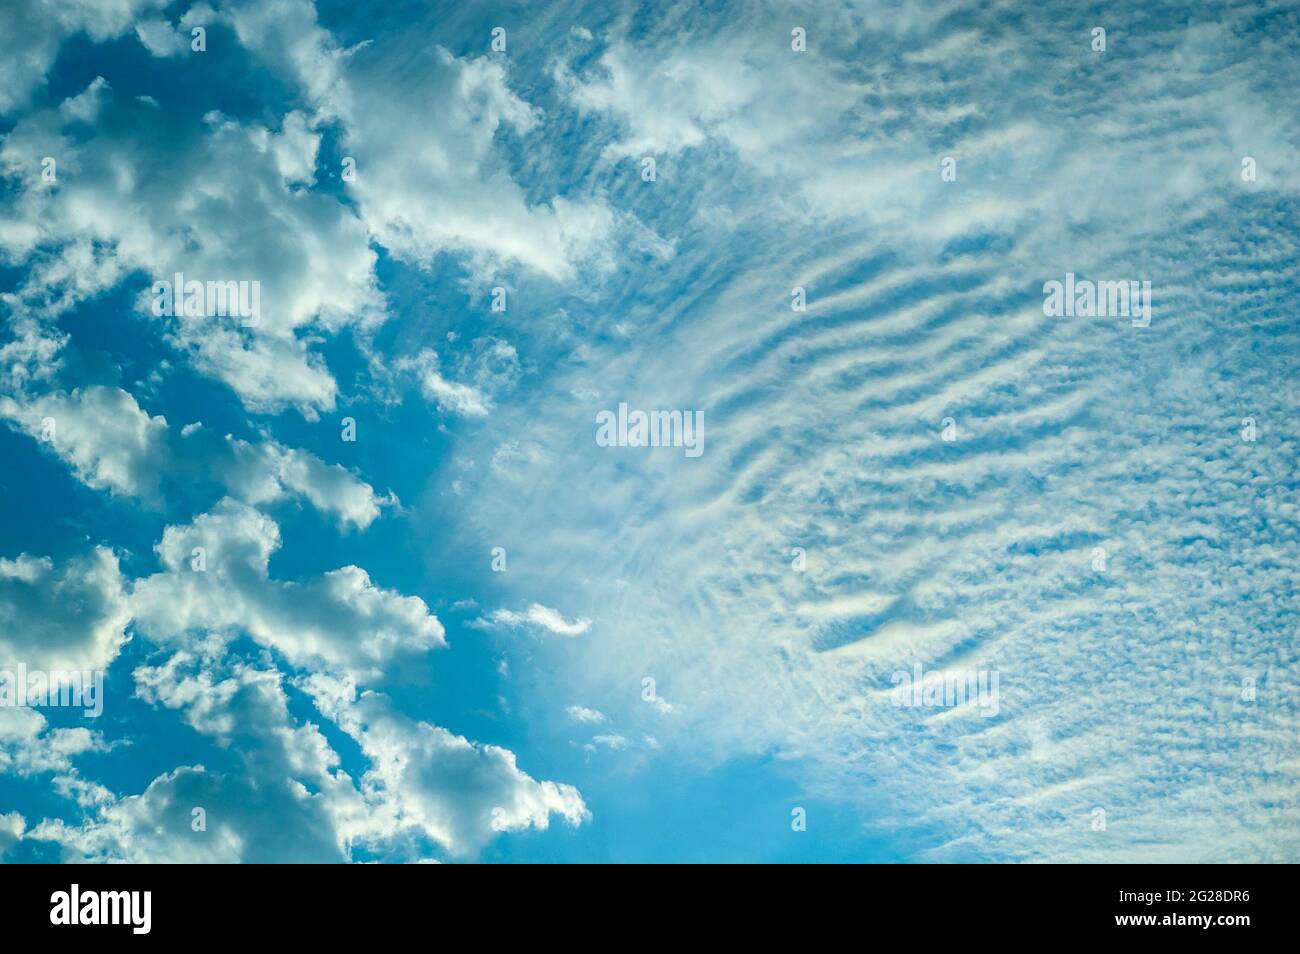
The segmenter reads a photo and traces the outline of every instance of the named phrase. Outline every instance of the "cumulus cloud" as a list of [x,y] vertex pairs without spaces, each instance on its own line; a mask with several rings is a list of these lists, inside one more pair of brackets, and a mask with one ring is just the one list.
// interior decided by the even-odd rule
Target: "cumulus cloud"
[[[159,320],[176,346],[188,354],[198,369],[228,384],[250,409],[273,412],[293,405],[310,417],[333,407],[338,388],[320,356],[310,349],[304,330],[332,333],[345,326],[368,330],[383,320],[386,309],[373,272],[375,257],[364,224],[337,199],[299,187],[311,181],[320,138],[302,114],[288,113],[276,128],[239,122],[211,112],[200,125],[177,128],[154,104],[119,96],[106,81],[99,79],[59,108],[24,116],[0,144],[0,170],[19,190],[0,235],[0,254],[31,265],[26,284],[16,293],[19,303],[55,315],[133,275],[145,275],[139,305],[147,315],[152,307],[151,284],[184,273],[186,280],[260,282],[260,316],[247,324],[238,316],[177,316]],[[64,173],[53,188],[34,173],[44,155],[56,155]],[[93,127],[91,137],[68,138],[65,130],[75,123]],[[153,174],[163,164],[167,174]]]
[[[274,124],[243,122],[213,112],[202,125],[178,124],[152,100],[120,96],[103,77],[59,106],[22,117],[0,144],[0,171],[18,191],[0,223],[0,255],[30,270],[16,301],[54,316],[135,276],[169,280],[177,271],[199,281],[259,281],[263,315],[255,327],[217,318],[177,316],[160,323],[197,369],[228,384],[251,411],[272,413],[294,406],[310,418],[335,406],[338,387],[312,341],[350,325],[364,337],[387,317],[375,275],[372,239],[403,260],[425,265],[441,252],[461,255],[481,274],[516,264],[553,279],[572,279],[581,268],[606,269],[615,216],[604,202],[559,196],[534,201],[514,180],[496,145],[502,129],[524,136],[536,127],[540,114],[510,90],[502,61],[460,58],[418,44],[419,29],[406,30],[344,53],[318,25],[310,2],[231,6],[206,18],[229,25],[247,48],[300,79],[314,112],[289,111]],[[313,189],[323,122],[338,124],[344,153],[358,163],[349,203]],[[465,413],[478,414],[488,406],[469,385],[455,385],[433,370],[425,377],[436,399]],[[156,54],[172,53],[170,27],[145,18],[137,32]],[[52,185],[37,175],[43,156],[55,156],[64,174]],[[429,123],[410,124],[405,117],[434,109]]]
[[573,786],[535,780],[518,768],[513,753],[496,746],[478,745],[438,727],[400,715],[382,694],[357,694],[352,682],[315,674],[300,681],[323,715],[356,739],[370,767],[357,782],[340,768],[338,757],[315,723],[298,721],[290,712],[282,674],[240,662],[226,663],[182,650],[161,664],[136,669],[137,694],[146,702],[181,712],[187,725],[233,752],[241,770],[215,773],[200,765],[182,766],[153,780],[141,795],[108,800],[79,826],[48,819],[27,832],[29,838],[58,843],[68,861],[188,862],[345,861],[358,846],[428,861],[433,851],[460,858],[471,857],[497,835],[526,828],[547,829],[552,814],[575,826],[590,816]]
[[[255,444],[227,437],[209,442],[219,448],[205,464],[215,468],[229,491],[252,504],[270,503],[289,495],[300,495],[322,511],[335,514],[341,521],[364,529],[379,515],[381,507],[396,503],[395,496],[378,497],[372,488],[339,465],[327,465],[314,455],[267,440]],[[193,440],[192,430],[183,437]]]
[[166,479],[171,486],[211,483],[240,500],[257,505],[276,502],[289,496],[300,496],[345,523],[364,528],[378,516],[382,506],[394,500],[377,496],[373,488],[338,465],[327,465],[313,454],[284,446],[270,438],[254,444],[228,435],[220,437],[194,423],[174,432],[161,415],[150,416],[126,390],[98,385],[66,392],[53,392],[21,400],[0,395],[0,418],[9,419],[67,461],[79,479],[92,488],[105,489],[158,503]]
[[271,554],[281,546],[277,523],[247,505],[227,498],[188,525],[168,527],[156,548],[164,570],[136,582],[130,600],[137,628],[154,640],[177,641],[199,631],[242,632],[285,655],[295,665],[333,667],[367,678],[381,673],[386,665],[445,645],[443,628],[422,600],[379,587],[357,566],[342,567],[303,583],[271,579],[267,570]]
[[[77,826],[59,819],[47,819],[32,827],[27,837],[35,841],[59,844],[64,861],[75,863],[281,863],[288,857],[311,863],[343,862],[344,858],[332,840],[333,832],[315,810],[315,803],[280,784],[253,787],[247,779],[211,773],[201,766],[183,766],[154,779],[143,793],[118,799],[94,817]],[[195,807],[215,812],[208,831],[193,831]]]
[[26,827],[26,822],[22,815],[17,812],[11,812],[0,815],[0,859],[2,859],[22,837]]
[[21,555],[14,559],[0,558],[0,652],[7,669],[20,662],[35,670],[103,670],[114,660],[124,640],[129,610],[117,558],[109,549],[100,547],[85,555],[55,563],[51,558]]
[[54,393],[24,402],[0,395],[0,416],[15,423],[28,434],[46,443],[70,465],[78,478],[92,488],[113,490],[135,496],[153,496],[156,492],[165,450],[167,423],[161,416],[150,416],[140,408],[131,395],[118,388],[94,386],[69,394]]
[[315,724],[298,722],[290,715],[280,673],[235,662],[215,672],[212,663],[182,651],[160,666],[146,666],[136,669],[137,694],[146,702],[181,711],[187,724],[204,736],[211,737],[233,752],[238,769],[228,772],[211,771],[200,764],[180,766],[155,778],[141,794],[106,800],[76,826],[54,818],[33,826],[27,837],[59,844],[65,861],[149,863],[262,863],[294,861],[321,863],[347,861],[349,845],[345,819],[361,814],[361,797]]
[[39,711],[29,708],[0,706],[0,774],[10,773],[22,777],[49,776],[54,792],[74,800],[82,808],[91,808],[112,799],[111,794],[102,786],[81,777],[73,761],[78,756],[86,753],[107,751],[108,746],[99,733],[83,727],[53,728]]
[[353,700],[350,690],[316,680],[309,682],[319,707],[356,740],[372,764],[361,781],[369,803],[375,808],[375,833],[391,838],[411,828],[460,857],[475,853],[498,832],[548,828],[552,813],[573,826],[591,817],[579,792],[571,785],[546,781],[539,782],[518,768],[515,755],[502,747],[477,744],[440,727],[406,717],[394,709],[386,696],[368,692]]

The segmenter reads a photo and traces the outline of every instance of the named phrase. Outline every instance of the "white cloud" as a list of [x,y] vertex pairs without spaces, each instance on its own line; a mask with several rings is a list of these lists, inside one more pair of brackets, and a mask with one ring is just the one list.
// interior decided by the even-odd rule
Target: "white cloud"
[[371,233],[396,257],[423,264],[439,253],[465,254],[482,275],[516,263],[553,279],[570,279],[583,267],[608,267],[607,239],[616,222],[611,209],[600,199],[575,200],[557,195],[542,201],[529,200],[494,149],[496,137],[506,130],[524,136],[538,126],[542,115],[509,89],[504,62],[484,57],[462,59],[426,42],[435,29],[435,11],[402,29],[343,52],[317,22],[313,6],[304,0],[286,0],[278,3],[243,7],[229,14],[240,41],[279,68],[289,69],[323,117],[342,123],[344,153],[356,159],[357,177],[348,186]]
[[[513,752],[493,745],[478,745],[448,731],[398,714],[383,695],[357,694],[351,680],[312,675],[297,683],[314,699],[320,712],[356,740],[370,766],[357,782],[339,767],[339,759],[316,724],[295,720],[279,672],[180,651],[160,666],[142,666],[135,671],[138,694],[144,701],[181,712],[187,724],[231,751],[240,768],[233,772],[213,772],[200,765],[182,766],[155,779],[141,795],[106,800],[94,808],[81,826],[48,819],[27,832],[27,837],[61,844],[66,861],[191,862],[344,861],[360,846],[412,860],[430,860],[430,845],[457,858],[472,857],[498,834],[530,828],[547,829],[552,814],[575,826],[590,816],[573,786],[535,780],[518,768]],[[203,826],[196,825],[195,808],[202,809]]]
[[470,417],[483,417],[488,414],[490,405],[488,397],[475,387],[447,380],[440,372],[438,354],[431,349],[423,349],[418,355],[398,365],[399,370],[413,370],[418,378],[421,390],[425,397],[444,411]]
[[[141,17],[135,24],[135,32],[142,45],[155,57],[170,57],[192,52],[193,28],[198,27],[206,28],[212,24],[222,19],[206,2],[193,3],[174,26],[162,17]],[[158,2],[158,7],[165,7],[166,3]]]
[[0,815],[0,859],[1,861],[17,842],[21,840],[26,828],[26,822],[22,815],[17,812],[11,812]]
[[593,724],[605,722],[607,718],[604,714],[597,710],[578,705],[571,705],[566,708],[567,714],[573,719],[578,722],[583,723]]
[[194,423],[174,432],[162,416],[151,416],[140,408],[133,396],[122,389],[96,385],[66,393],[54,392],[23,399],[0,396],[0,418],[12,421],[69,463],[80,480],[94,489],[104,489],[158,503],[163,496],[163,478],[196,486],[211,480],[226,493],[255,506],[298,495],[345,523],[364,529],[378,516],[382,506],[395,502],[395,497],[383,498],[341,466],[327,464],[306,451],[284,447],[270,438],[254,444],[228,435],[222,438]]
[[131,395],[117,388],[94,386],[69,394],[53,393],[22,403],[9,397],[0,396],[0,416],[16,423],[28,434],[43,441],[68,463],[82,482],[95,489],[108,489],[136,496],[152,496],[156,494],[161,462],[165,454],[167,423],[161,416],[150,416],[139,407]]
[[552,813],[574,826],[591,817],[578,791],[571,785],[546,781],[538,782],[518,768],[514,753],[497,746],[476,744],[445,729],[402,716],[384,696],[366,692],[353,702],[347,690],[308,681],[320,708],[355,739],[372,765],[361,782],[373,812],[371,837],[392,838],[412,828],[460,857],[475,853],[497,833],[533,828],[547,829]]
[[51,4],[35,0],[13,0],[0,7],[0,115],[10,112],[23,103],[30,94],[45,78],[64,40],[76,34],[84,33],[97,42],[104,42],[121,35],[129,29],[133,19],[142,12],[162,8],[167,0],[79,0],[72,2]]
[[592,621],[585,617],[568,620],[557,610],[538,603],[532,603],[524,613],[503,609],[496,610],[489,618],[493,622],[514,626],[535,626],[559,636],[571,637],[581,635],[590,629]]
[[469,350],[459,356],[454,373],[461,381],[449,380],[442,371],[440,358],[433,349],[425,348],[416,355],[398,360],[393,367],[400,373],[414,374],[425,398],[445,412],[473,418],[487,416],[496,402],[515,388],[522,374],[517,350],[509,342],[491,336],[475,339]]
[[[427,261],[440,252],[464,252],[479,263],[481,272],[514,262],[556,279],[570,279],[579,265],[599,259],[615,219],[603,203],[558,197],[533,205],[492,155],[494,137],[503,126],[525,135],[538,121],[538,114],[508,89],[504,64],[486,59],[460,60],[440,48],[428,53],[417,29],[402,34],[406,50],[391,50],[381,43],[357,52],[347,63],[350,101],[341,106],[345,124],[344,148],[358,159],[358,177],[350,186],[367,224],[380,242],[394,254],[415,262]],[[414,109],[427,117],[419,124],[405,121]]]
[[[770,215],[813,227],[829,221],[868,222],[902,240],[940,246],[962,234],[1016,229],[1020,246],[1054,244],[1083,218],[1114,221],[1141,220],[1166,203],[1197,203],[1203,213],[1220,197],[1206,185],[1233,186],[1240,156],[1265,152],[1284,169],[1300,162],[1300,148],[1269,116],[1272,101],[1241,69],[1241,57],[1266,53],[1236,49],[1230,32],[1175,25],[1159,36],[1179,51],[1178,66],[1196,92],[1168,90],[1169,75],[1148,72],[1121,91],[1118,76],[1053,91],[1053,108],[1043,109],[1025,50],[997,28],[953,27],[942,16],[922,25],[893,11],[867,31],[846,7],[810,12],[808,51],[797,55],[788,50],[789,27],[769,17],[745,18],[681,41],[675,35],[643,42],[615,36],[598,60],[577,72],[561,59],[552,71],[569,101],[584,114],[606,118],[616,127],[602,153],[609,162],[655,155],[661,163],[692,149],[722,149],[733,153],[748,176],[727,198],[737,201],[744,186],[761,190]],[[1195,143],[1173,136],[1166,146],[1177,155],[1154,161],[1150,139],[1127,132],[1147,128],[1153,111],[1163,110],[1197,124]],[[723,182],[695,174],[702,157],[672,165],[676,187],[729,193]],[[849,43],[867,36],[890,54],[864,64]],[[1087,90],[1116,93],[1104,116],[1092,116]],[[1079,149],[1075,110],[1088,114],[1092,149]],[[957,183],[940,180],[940,158],[957,159]],[[1093,188],[1099,158],[1105,163],[1107,189]],[[1216,63],[1213,84],[1190,62]],[[1295,182],[1278,180],[1268,186],[1295,192]],[[961,49],[964,68],[954,71],[953,49]]]
[[71,759],[85,753],[106,751],[107,747],[99,733],[83,727],[51,728],[45,716],[33,708],[0,706],[0,774],[10,773],[25,777],[52,774],[52,787],[60,794],[73,798],[83,807],[91,807],[111,797],[102,787],[81,779]]
[[0,668],[10,668],[18,663],[37,670],[102,670],[108,667],[125,639],[124,630],[130,615],[116,556],[103,546],[83,556],[70,558],[59,565],[49,558],[21,555],[14,559],[0,558],[0,656],[4,661]]
[[158,57],[167,57],[179,55],[189,49],[190,37],[162,18],[152,18],[139,20],[135,25],[136,36],[151,54]]
[[[281,544],[277,524],[248,506],[227,498],[188,525],[168,527],[156,549],[165,570],[136,582],[130,601],[138,629],[158,641],[181,641],[196,631],[242,632],[282,653],[293,665],[338,668],[362,680],[381,674],[390,663],[445,646],[443,628],[422,600],[377,587],[361,567],[345,566],[303,583],[270,579],[268,561]],[[194,570],[196,548],[202,549],[206,570]]]
[[[873,824],[936,832],[929,858],[1222,859],[1294,856],[1295,830],[1277,810],[1296,790],[1292,663],[1282,658],[1296,550],[1289,487],[1295,395],[1276,383],[1293,370],[1258,344],[1265,333],[1288,348],[1291,325],[1259,303],[1289,281],[1296,251],[1265,202],[1295,190],[1289,85],[1268,83],[1255,64],[1292,62],[1291,41],[1175,22],[1121,70],[1083,68],[1087,52],[1006,42],[1003,23],[898,10],[866,27],[855,8],[811,12],[809,53],[788,53],[786,31],[752,19],[651,44],[617,39],[592,68],[554,74],[581,113],[611,119],[604,158],[667,157],[647,218],[670,234],[653,281],[608,290],[591,322],[618,317],[557,364],[518,407],[499,398],[514,383],[426,357],[424,394],[449,412],[494,419],[468,438],[467,457],[493,464],[458,475],[467,526],[510,544],[512,600],[533,592],[602,618],[601,639],[529,641],[562,698],[609,698],[618,725],[654,723],[669,755],[718,764],[741,753],[774,754],[819,795],[890,806]],[[21,120],[0,146],[10,202],[0,220],[0,256],[28,277],[4,302],[16,329],[0,350],[8,416],[31,434],[44,406],[72,422],[58,451],[88,485],[146,494],[155,484],[149,461],[208,462],[231,501],[163,536],[162,572],[137,584],[132,601],[149,636],[184,647],[197,634],[245,632],[292,663],[368,678],[443,642],[425,603],[377,587],[355,566],[301,583],[270,579],[279,528],[249,506],[299,495],[362,526],[380,503],[359,480],[300,451],[168,428],[116,388],[43,393],[62,342],[54,317],[140,271],[266,277],[268,320],[256,331],[205,321],[168,322],[170,339],[257,411],[330,409],[338,389],[314,342],[349,325],[363,333],[383,319],[372,239],[409,264],[464,255],[475,280],[515,266],[561,281],[606,268],[615,224],[597,169],[578,192],[560,191],[545,137],[556,126],[510,87],[520,60],[460,59],[427,46],[427,28],[343,52],[319,26],[310,2],[273,0],[218,15],[266,64],[301,83],[308,109],[265,126],[212,115],[200,134],[98,80],[58,107]],[[372,766],[357,788],[315,727],[288,717],[279,673],[243,665],[211,666],[180,655],[136,672],[139,692],[244,760],[230,775],[184,765],[79,827],[38,825],[78,859],[344,859],[351,844],[432,840],[458,855],[480,847],[492,832],[585,817],[577,790],[526,776],[508,752],[395,713],[385,697],[307,683],[322,712],[353,734]],[[100,552],[62,564],[27,556],[0,564],[0,608],[88,657],[117,651],[120,583]],[[711,452],[687,471],[677,459],[596,452],[586,402],[631,391],[706,408]],[[1067,269],[1159,277],[1158,331],[1041,321],[1031,290]],[[122,35],[138,3],[65,4],[40,23],[0,32],[0,113],[23,100],[69,34]],[[882,700],[892,669],[915,660],[1000,668],[1005,696],[1000,721],[898,710]],[[105,798],[71,771],[74,758],[102,744],[85,730],[51,730],[37,712],[0,712],[0,768],[57,774],[57,786],[91,802]],[[325,123],[336,123],[359,168],[349,205],[312,191]],[[592,623],[537,604],[487,621],[575,637]],[[194,803],[218,806],[208,840],[186,835]],[[1266,440],[1247,448],[1234,435],[1243,412],[1265,421]],[[1258,189],[1239,184],[1236,161],[1249,150],[1262,158]],[[810,311],[792,320],[787,297],[793,283],[810,287]],[[1087,566],[1092,543],[1108,546],[1113,568],[1099,579]],[[936,423],[953,413],[963,438],[951,447],[935,440]],[[61,157],[57,188],[32,176],[45,154]],[[36,585],[82,599],[74,609],[42,603]],[[656,673],[677,703],[632,691]],[[1108,841],[1086,827],[1096,804],[1111,813]],[[943,154],[958,157],[958,182],[938,179]],[[193,545],[208,549],[206,574],[189,569]],[[807,572],[790,568],[791,546],[807,548]]]
[[[251,410],[274,412],[293,405],[310,418],[333,407],[338,388],[320,356],[310,349],[310,332],[331,333],[352,325],[363,335],[385,319],[385,303],[373,271],[376,258],[363,222],[339,200],[301,187],[312,182],[319,137],[301,113],[288,113],[277,128],[242,124],[213,113],[202,128],[177,130],[166,115],[146,102],[118,96],[104,80],[99,80],[60,108],[24,116],[0,146],[0,169],[19,189],[0,235],[0,254],[31,267],[17,302],[53,316],[139,272],[146,276],[138,306],[148,315],[152,302],[150,283],[184,273],[188,280],[260,282],[260,321],[248,327],[237,316],[154,318],[199,370],[228,384]],[[55,188],[31,174],[45,155],[57,155],[62,173]],[[94,135],[69,139],[63,131],[72,121],[94,125]],[[161,162],[167,165],[166,175],[151,173]]]
[[[214,662],[181,651],[161,666],[137,668],[136,681],[142,699],[182,711],[188,725],[234,749],[246,768],[243,776],[215,776],[199,768],[183,768],[156,780],[142,798],[126,798],[103,813],[102,821],[81,831],[44,832],[89,854],[158,860],[190,852],[198,845],[234,860],[255,861],[281,851],[281,858],[346,857],[356,845],[427,861],[426,839],[456,857],[471,857],[497,834],[531,827],[545,830],[553,813],[575,826],[590,816],[573,786],[535,780],[517,768],[514,754],[497,746],[475,744],[446,730],[399,714],[382,694],[357,694],[352,680],[313,674],[297,681],[323,715],[356,740],[370,766],[356,783],[338,767],[338,757],[313,723],[299,723],[290,715],[280,673],[236,663],[214,673]],[[175,789],[207,791],[208,800],[189,802],[209,806],[209,819],[218,829],[196,838],[182,828],[190,819],[175,809]],[[173,834],[165,843],[145,829],[150,823]],[[283,812],[295,812],[287,826]]]
[[212,771],[202,765],[184,765],[156,777],[141,794],[105,800],[77,826],[49,819],[31,828],[27,837],[60,844],[66,861],[149,863],[267,863],[291,860],[304,863],[347,861],[351,845],[350,822],[366,817],[361,795],[316,725],[297,721],[290,712],[280,673],[238,662],[224,663],[181,650],[159,666],[141,666],[135,672],[138,697],[149,703],[180,711],[186,723],[230,752],[236,767],[230,771]]
[[[361,528],[368,526],[379,514],[381,507],[396,503],[395,496],[378,497],[371,486],[361,481],[339,465],[328,465],[308,452],[286,447],[268,440],[255,444],[233,439],[226,436],[222,450],[231,450],[233,459],[218,471],[230,491],[250,503],[259,504],[274,502],[289,494],[300,494],[322,511],[336,514],[342,521]],[[214,454],[213,464],[225,464],[225,454]]]
[[[608,158],[659,156],[700,145],[713,130],[725,134],[725,124],[762,97],[762,74],[741,60],[737,49],[718,44],[707,47],[691,46],[666,59],[652,50],[640,50],[627,43],[615,41],[601,56],[591,78],[578,79],[562,63],[556,66],[555,76],[580,111],[612,114],[627,127],[627,135],[604,149]],[[767,69],[774,66],[769,57]]]

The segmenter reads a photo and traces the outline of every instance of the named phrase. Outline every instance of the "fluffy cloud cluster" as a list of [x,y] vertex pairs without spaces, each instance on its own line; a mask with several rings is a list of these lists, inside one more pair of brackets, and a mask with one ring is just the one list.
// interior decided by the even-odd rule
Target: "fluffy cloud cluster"
[[[56,790],[76,801],[85,816],[29,821],[16,814],[0,818],[0,854],[22,839],[58,844],[67,860],[188,861],[348,860],[358,844],[405,857],[472,856],[499,832],[547,827],[552,814],[578,825],[587,811],[575,788],[526,775],[508,749],[479,743],[397,711],[385,696],[360,690],[445,645],[443,627],[422,600],[376,585],[364,569],[347,565],[307,580],[273,579],[269,561],[280,545],[279,526],[258,507],[301,498],[351,528],[366,529],[390,502],[352,472],[277,441],[266,427],[251,441],[147,411],[125,387],[76,380],[82,358],[60,319],[115,288],[133,292],[137,316],[199,373],[226,385],[249,413],[268,416],[292,409],[311,421],[336,406],[340,390],[319,344],[348,333],[377,377],[385,373],[370,338],[389,315],[375,272],[379,243],[396,259],[422,266],[441,253],[456,254],[480,274],[515,265],[552,280],[570,278],[583,266],[602,267],[612,216],[603,202],[526,196],[497,152],[499,135],[529,135],[541,114],[510,91],[502,62],[427,51],[416,30],[383,40],[382,49],[342,51],[319,25],[309,2],[195,4],[177,19],[155,0],[88,1],[53,10],[21,5],[3,11],[0,113],[16,113],[0,144],[5,200],[0,210],[0,261],[20,277],[0,298],[8,333],[0,343],[0,418],[60,458],[86,486],[175,511],[202,498],[207,511],[167,527],[157,547],[160,572],[128,582],[106,548],[59,563],[26,554],[0,561],[0,648],[32,665],[109,668],[131,630],[149,642],[150,661],[135,671],[136,697],[177,717],[236,763],[177,765],[135,795],[115,795],[79,773],[75,758],[108,744],[86,729],[53,729],[32,709],[0,712],[0,771],[54,775]],[[195,64],[187,33],[196,24],[209,29],[210,56],[250,55],[301,86],[301,97],[275,119],[240,119],[215,111],[179,117],[165,95],[126,96],[101,76],[61,103],[18,114],[68,37],[82,32],[97,42],[133,32],[150,56]],[[487,336],[442,365],[431,349],[393,368],[413,372],[429,400],[451,413],[482,417],[519,379],[519,357],[505,340]],[[198,281],[256,281],[260,289],[260,318],[152,314],[150,285],[179,273]],[[315,696],[321,715],[354,736],[368,766],[354,784],[317,725],[291,714],[284,673],[292,671]],[[320,164],[326,134],[356,161],[359,176],[338,196]],[[258,664],[236,657],[237,636],[262,647]],[[207,827],[195,827],[194,807],[208,810]],[[433,105],[433,122],[406,121]],[[217,51],[232,34],[243,51]]]
[[182,641],[190,634],[210,631],[243,633],[283,654],[293,665],[335,668],[367,677],[396,659],[418,655],[444,645],[443,628],[422,600],[375,586],[365,571],[355,566],[342,567],[303,583],[271,579],[268,566],[272,553],[280,547],[279,529],[274,521],[247,505],[227,498],[188,525],[168,527],[157,549],[164,571],[136,582],[131,599],[136,626],[156,641]]
[[500,746],[476,744],[445,729],[404,716],[381,694],[366,692],[357,697],[354,688],[344,682],[315,677],[306,685],[320,709],[358,742],[371,765],[360,781],[368,804],[374,807],[369,835],[391,839],[413,830],[461,856],[473,855],[497,833],[531,828],[546,829],[553,813],[575,826],[590,817],[582,798],[574,786],[547,781],[538,782],[518,768],[514,754]]
[[161,666],[137,669],[138,694],[146,701],[180,711],[192,729],[229,747],[236,757],[235,771],[213,771],[200,764],[181,766],[154,779],[142,794],[113,799],[99,806],[80,825],[52,819],[35,826],[29,837],[59,844],[67,861],[125,861],[134,863],[324,862],[347,860],[348,842],[339,829],[345,818],[362,810],[357,794],[316,725],[298,723],[290,716],[280,674],[237,663],[226,666],[182,652]]
[[141,795],[114,800],[98,807],[81,826],[47,820],[30,833],[32,837],[59,843],[67,860],[209,862],[345,861],[360,847],[414,859],[428,857],[431,845],[453,857],[470,857],[499,833],[530,827],[545,829],[554,813],[575,826],[588,816],[583,800],[572,786],[536,781],[518,769],[512,752],[495,746],[480,746],[438,727],[401,716],[382,695],[367,693],[358,698],[350,680],[315,675],[301,682],[323,715],[356,739],[370,766],[356,782],[345,771],[317,725],[291,716],[284,680],[278,672],[239,663],[231,665],[182,651],[160,666],[141,667],[134,673],[141,699],[180,712],[188,726],[234,753],[237,771],[212,771],[201,765],[182,766],[155,779]]
[[111,551],[101,547],[83,556],[72,558],[57,564],[49,558],[21,555],[15,559],[0,558],[0,661],[0,668],[7,669],[20,662],[32,670],[105,670],[125,639],[124,629],[131,616],[117,559]]
[[61,793],[75,799],[84,807],[103,802],[110,797],[107,791],[80,778],[73,761],[76,756],[91,752],[105,751],[107,747],[100,734],[83,727],[52,728],[42,714],[30,708],[0,706],[0,773],[10,772],[22,776],[53,774],[54,787]]
[[[104,549],[56,569],[52,561],[28,557],[0,561],[0,619],[5,659],[21,659],[32,667],[107,668],[120,647],[128,623],[168,653],[162,661],[137,667],[134,675],[138,699],[178,714],[187,726],[234,756],[238,768],[214,770],[200,763],[180,766],[154,779],[140,795],[116,796],[79,774],[74,759],[106,746],[98,734],[84,728],[52,729],[34,709],[0,708],[0,772],[54,776],[56,789],[80,803],[86,816],[78,823],[51,817],[28,827],[22,818],[5,816],[6,850],[21,839],[58,845],[65,860],[151,862],[346,861],[359,846],[395,857],[471,857],[499,833],[548,827],[552,814],[575,826],[589,816],[582,798],[573,786],[534,779],[518,767],[514,753],[495,745],[480,745],[450,731],[401,714],[381,693],[358,692],[357,685],[445,645],[442,626],[421,600],[375,586],[358,567],[345,567],[304,583],[272,580],[268,560],[280,544],[277,525],[247,504],[228,499],[187,525],[168,527],[157,549],[164,570],[136,582],[128,595],[114,557]],[[246,635],[306,674],[299,682],[322,716],[354,738],[369,767],[354,782],[317,724],[291,715],[282,672],[230,656],[225,635]]]
[[[29,266],[27,281],[16,295],[20,304],[52,316],[127,280],[139,282],[141,311],[150,314],[152,283],[182,273],[192,280],[260,282],[260,317],[254,327],[235,316],[177,316],[160,320],[176,346],[190,355],[197,369],[228,384],[251,410],[274,411],[293,405],[309,416],[333,408],[338,388],[320,356],[311,350],[304,331],[332,332],[346,326],[369,329],[384,318],[384,302],[373,273],[375,257],[363,222],[336,199],[310,190],[320,135],[308,130],[301,115],[288,114],[277,128],[240,123],[214,112],[180,131],[156,103],[118,95],[105,80],[97,79],[82,93],[57,108],[23,117],[0,145],[0,171],[20,190],[0,224],[0,256]],[[42,156],[56,158],[57,181],[42,180]],[[72,133],[89,125],[95,130],[90,140]]]
[[229,436],[221,437],[195,423],[174,432],[162,416],[151,416],[140,407],[133,396],[119,388],[92,386],[67,393],[53,392],[20,401],[0,395],[0,418],[8,419],[45,444],[67,462],[86,485],[158,503],[165,480],[173,484],[199,485],[208,483],[254,506],[271,503],[297,495],[346,524],[364,529],[392,499],[377,496],[373,488],[338,465],[328,465],[308,452],[286,447],[271,439],[253,443]]

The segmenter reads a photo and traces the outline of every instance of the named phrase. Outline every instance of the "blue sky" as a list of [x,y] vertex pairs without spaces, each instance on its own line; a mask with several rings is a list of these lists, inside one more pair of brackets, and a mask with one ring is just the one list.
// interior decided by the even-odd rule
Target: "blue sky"
[[[0,670],[103,670],[105,711],[0,706],[0,856],[11,861],[1296,861],[1297,272],[1299,21],[1287,4],[463,4],[118,0],[62,6],[19,0],[0,14]],[[703,414],[703,451],[599,444],[595,415],[620,406]],[[260,317],[154,314],[151,288],[179,271],[198,281],[258,281]],[[1044,284],[1150,281],[1151,318],[1046,314]],[[896,705],[896,674],[997,674],[998,705]]]

